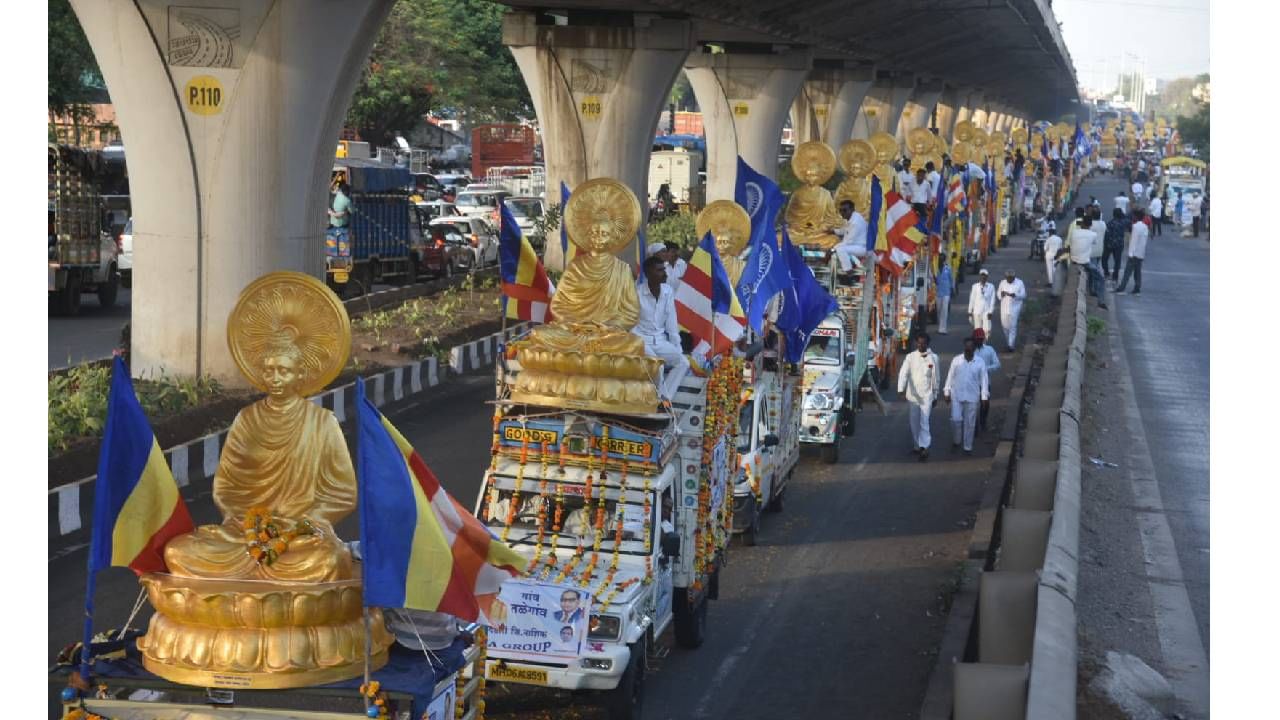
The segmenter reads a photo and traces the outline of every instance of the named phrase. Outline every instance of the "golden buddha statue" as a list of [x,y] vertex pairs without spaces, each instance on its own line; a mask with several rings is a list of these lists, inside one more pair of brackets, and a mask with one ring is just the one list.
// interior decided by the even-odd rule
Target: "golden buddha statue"
[[[345,544],[336,536],[332,527],[356,508],[357,481],[337,417],[306,399],[332,381],[344,367],[350,346],[350,321],[341,303],[323,283],[302,273],[278,272],[263,276],[244,290],[228,322],[228,338],[234,361],[251,384],[268,395],[240,412],[231,427],[213,480],[213,499],[224,517],[221,524],[204,526],[170,541],[163,551],[170,574],[151,574],[141,578],[156,611],[146,636],[138,642],[147,668],[161,677],[190,684],[264,688],[293,687],[343,679],[362,672],[365,639],[359,574]],[[381,664],[392,639],[378,617],[373,626],[374,661]],[[269,513],[278,537],[257,538],[257,553],[251,545],[254,519]]]
[[839,157],[840,165],[846,177],[836,191],[834,199],[837,205],[846,200],[853,202],[855,210],[866,217],[870,208],[870,177],[877,165],[877,155],[874,147],[866,140],[857,139],[848,141],[841,147]]
[[732,286],[736,287],[747,263],[739,257],[749,241],[751,232],[751,220],[745,209],[734,201],[722,199],[714,201],[706,206],[698,215],[696,221],[696,234],[699,239],[703,238],[709,231],[713,236],[719,256]]
[[533,330],[528,338],[512,344],[521,369],[509,389],[512,401],[541,405],[622,413],[652,413],[658,408],[657,383],[661,376],[662,360],[646,355],[642,338],[630,332],[639,319],[639,300],[635,277],[629,265],[613,256],[634,239],[641,223],[640,204],[628,187],[610,178],[595,178],[576,187],[564,210],[565,231],[578,250],[562,277],[550,306],[556,320]]
[[808,141],[797,146],[791,161],[792,171],[804,185],[793,193],[787,206],[786,217],[790,237],[797,245],[813,245],[825,250],[834,246],[840,239],[831,231],[844,225],[845,221],[839,214],[831,193],[822,186],[833,176],[836,166],[835,152],[827,145],[819,141]]

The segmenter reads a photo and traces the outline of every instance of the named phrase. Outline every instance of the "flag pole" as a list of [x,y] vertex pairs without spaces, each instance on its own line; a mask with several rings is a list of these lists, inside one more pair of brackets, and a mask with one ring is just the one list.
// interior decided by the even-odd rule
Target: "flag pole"
[[97,571],[92,566],[92,554],[89,562],[91,566],[87,578],[84,616],[83,643],[81,658],[80,676],[87,687],[90,678],[91,660],[91,643],[93,631],[94,597],[95,596]]
[[[353,428],[353,442],[356,453],[356,464],[357,484],[363,488],[364,484],[361,440],[360,436],[361,414],[364,410],[363,405],[366,399],[364,381],[357,377],[355,394],[356,414],[356,421]],[[366,713],[371,703],[368,691],[371,678],[371,659],[372,645],[371,622],[369,610],[362,597],[362,613],[365,636],[363,666],[363,685],[364,691],[361,693]],[[360,545],[362,568],[364,550],[363,541],[365,534],[363,506],[361,501],[360,533],[361,541]]]

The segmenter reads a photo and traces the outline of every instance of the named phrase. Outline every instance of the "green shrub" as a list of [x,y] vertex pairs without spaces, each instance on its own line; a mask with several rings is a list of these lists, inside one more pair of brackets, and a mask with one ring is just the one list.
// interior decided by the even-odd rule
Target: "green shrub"
[[682,249],[689,250],[697,246],[698,240],[696,233],[696,222],[693,214],[677,213],[658,221],[649,223],[646,229],[646,239],[648,243],[663,242],[673,242],[679,245]]

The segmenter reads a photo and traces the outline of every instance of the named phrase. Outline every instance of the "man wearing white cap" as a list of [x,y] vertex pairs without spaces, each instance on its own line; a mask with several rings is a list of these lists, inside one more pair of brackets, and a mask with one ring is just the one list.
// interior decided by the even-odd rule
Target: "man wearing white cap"
[[989,271],[985,268],[979,271],[979,282],[972,286],[968,309],[972,324],[975,329],[981,328],[985,333],[989,334],[991,330],[996,296],[995,286],[989,282]]
[[686,261],[679,256],[679,244],[672,242],[665,242],[668,277],[667,284],[671,286],[674,291],[678,288],[686,271],[688,266]]
[[1027,295],[1025,285],[1016,275],[1014,269],[1008,269],[1005,274],[1005,278],[997,288],[1001,312],[1001,320],[1007,346],[1010,352],[1014,351],[1017,331],[1017,326],[1023,303]]

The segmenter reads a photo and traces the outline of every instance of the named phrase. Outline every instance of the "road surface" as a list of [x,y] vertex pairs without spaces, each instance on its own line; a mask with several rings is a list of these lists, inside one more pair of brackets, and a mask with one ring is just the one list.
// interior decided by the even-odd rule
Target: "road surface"
[[[940,403],[933,416],[933,457],[921,464],[912,453],[905,408],[890,391],[887,417],[870,404],[859,416],[856,435],[845,443],[839,464],[822,465],[814,451],[804,453],[781,513],[766,515],[756,548],[735,543],[721,581],[721,596],[711,605],[707,642],[697,651],[675,649],[655,662],[646,682],[646,718],[818,717],[840,707],[843,717],[913,718],[917,715],[945,622],[948,598],[967,547],[995,444],[995,429],[978,438],[973,457],[949,453],[950,433],[946,406]],[[391,417],[461,503],[472,506],[490,456],[492,378],[484,375],[461,379],[441,395]],[[49,654],[75,639],[82,613],[85,548],[58,550],[49,563],[50,593]],[[497,685],[489,695],[493,717],[533,717],[529,708],[553,711],[575,702],[588,709],[591,700]],[[96,603],[99,628],[122,625],[138,592],[131,572],[112,568],[100,577]],[[934,337],[945,370],[968,328],[962,313],[970,282],[956,294],[951,335]],[[1025,269],[1030,290],[1040,281],[1030,273],[1042,265],[1025,261],[1025,236],[1016,247],[1001,253],[990,267]],[[208,494],[189,500],[197,523],[219,521]],[[999,376],[993,394],[993,428],[997,428],[1009,380]],[[354,516],[337,530],[342,537],[355,538],[357,529]],[[1010,373],[1016,359],[1001,353]]]
[[49,315],[48,322],[49,371],[109,357],[114,349],[119,346],[122,328],[131,319],[131,290],[121,287],[116,304],[110,309],[100,307],[96,294],[83,294],[80,314],[70,317]]

